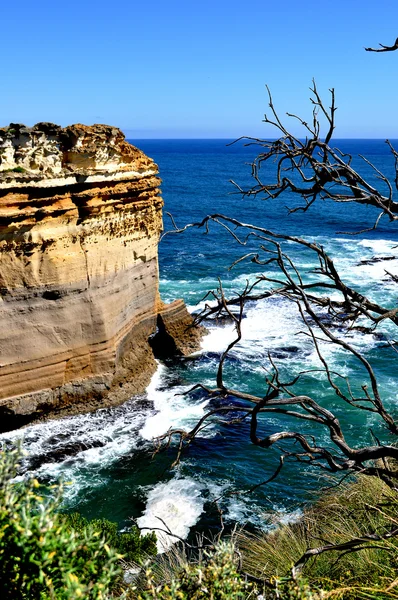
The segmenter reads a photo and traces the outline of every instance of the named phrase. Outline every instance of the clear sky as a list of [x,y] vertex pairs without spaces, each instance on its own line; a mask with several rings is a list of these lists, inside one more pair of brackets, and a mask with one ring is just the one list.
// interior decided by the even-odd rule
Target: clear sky
[[326,96],[329,87],[335,87],[338,107],[336,137],[398,137],[398,52],[377,54],[365,52],[362,47],[393,43],[398,35],[398,0],[249,0],[149,0],[69,0],[64,2],[55,0],[3,0],[0,12],[1,85],[0,98],[1,125],[19,121],[31,125],[38,121],[52,121],[64,125],[76,122],[112,124],[123,129],[128,137],[141,138],[237,137],[241,135],[271,135],[261,122],[267,109],[266,82],[270,87],[281,113],[288,110],[308,118],[311,108],[307,100],[312,77],[316,79],[319,90]]

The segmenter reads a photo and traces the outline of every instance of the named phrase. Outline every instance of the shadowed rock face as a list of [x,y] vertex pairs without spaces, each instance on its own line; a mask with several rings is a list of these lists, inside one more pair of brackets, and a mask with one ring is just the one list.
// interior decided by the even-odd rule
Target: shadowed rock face
[[199,333],[187,328],[191,321],[182,300],[165,307],[159,299],[157,247],[162,226],[162,208],[157,165],[139,150],[126,142],[120,130],[105,125],[60,127],[49,123],[40,123],[31,128],[14,124],[0,130],[0,412],[3,429],[15,426],[50,410],[89,410],[98,406],[120,402],[143,390],[156,366],[147,338],[154,333],[159,318],[170,326],[179,353],[185,348],[191,351],[198,343]]

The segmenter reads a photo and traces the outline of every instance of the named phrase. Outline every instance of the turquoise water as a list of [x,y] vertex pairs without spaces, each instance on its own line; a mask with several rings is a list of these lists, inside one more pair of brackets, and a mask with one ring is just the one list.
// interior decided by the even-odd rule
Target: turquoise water
[[[152,437],[164,433],[171,426],[190,427],[210,408],[217,406],[218,399],[210,401],[202,392],[181,396],[197,381],[213,385],[219,356],[233,336],[232,326],[212,323],[199,356],[161,364],[146,393],[120,407],[29,427],[22,432],[13,432],[0,436],[7,443],[23,435],[29,454],[23,468],[44,481],[68,480],[64,508],[81,511],[85,516],[104,516],[125,525],[134,516],[144,526],[158,526],[160,516],[177,535],[186,536],[192,528],[216,527],[218,516],[212,501],[218,498],[227,523],[237,521],[264,528],[275,518],[285,519],[294,518],[304,503],[313,497],[325,482],[318,472],[296,464],[287,464],[279,478],[250,495],[235,495],[270,476],[278,465],[278,449],[262,450],[250,444],[247,423],[228,425],[212,422],[183,456],[179,466],[170,470],[176,449],[153,456]],[[275,202],[241,198],[228,180],[233,179],[243,187],[251,185],[249,164],[256,154],[255,148],[245,148],[241,145],[227,146],[225,140],[142,140],[133,142],[159,163],[166,211],[171,212],[179,225],[200,220],[207,214],[219,212],[284,233],[300,235],[323,244],[334,258],[346,282],[388,306],[396,306],[397,285],[386,280],[384,269],[398,275],[398,260],[382,261],[383,256],[398,254],[394,247],[398,242],[397,228],[382,220],[377,230],[355,237],[335,233],[341,231],[359,231],[373,223],[377,213],[371,208],[319,202],[306,213],[287,214],[286,205],[295,200],[286,196]],[[267,353],[271,354],[288,378],[300,371],[319,367],[319,362],[308,337],[297,334],[304,329],[296,308],[285,299],[276,297],[246,306],[242,342],[234,348],[226,365],[225,378],[229,385],[261,395],[265,392],[265,376],[269,365]],[[208,235],[193,229],[181,235],[166,235],[159,247],[161,295],[166,302],[182,296],[191,311],[197,310],[205,293],[217,285],[217,277],[221,277],[227,294],[241,290],[262,269],[246,261],[229,271],[230,265],[243,251],[219,226],[213,225]],[[333,410],[341,420],[349,442],[355,445],[370,441],[370,429],[382,436],[386,435],[377,419],[341,403],[318,374],[307,374],[296,390],[310,394]],[[385,347],[385,340],[373,335],[339,330],[338,335],[347,335],[350,342],[360,348],[372,362],[379,377],[384,400],[395,415],[398,396],[396,385],[396,353]],[[393,163],[383,142],[372,140],[344,140],[336,143],[342,150],[364,154],[389,177],[393,177]],[[364,374],[352,357],[326,344],[322,349],[333,368],[352,379],[354,388],[364,383]],[[326,432],[314,425],[272,415],[261,418],[261,435],[289,428],[319,436],[320,441],[327,443]],[[290,248],[297,263],[309,279],[313,278],[314,257],[307,249]],[[359,261],[377,256],[381,261],[366,265]],[[362,169],[377,184],[374,174],[364,164]],[[165,216],[165,231],[172,227]],[[384,336],[394,336],[386,326]]]

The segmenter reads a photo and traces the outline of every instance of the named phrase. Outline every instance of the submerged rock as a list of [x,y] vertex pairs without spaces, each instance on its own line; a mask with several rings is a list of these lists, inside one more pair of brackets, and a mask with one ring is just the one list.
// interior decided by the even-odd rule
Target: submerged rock
[[360,261],[357,265],[358,266],[365,265],[369,265],[381,262],[397,260],[397,256],[375,256],[373,257],[368,259],[364,259]]
[[195,349],[200,335],[189,329],[192,320],[181,300],[167,306],[161,302],[158,289],[158,243],[162,225],[162,208],[157,165],[141,151],[128,143],[119,129],[105,125],[86,126],[78,124],[63,128],[50,123],[39,123],[31,128],[16,123],[0,130],[0,408],[3,430],[23,423],[45,412],[63,409],[86,410],[121,402],[144,389],[156,365],[148,339],[155,332],[160,319],[167,324],[178,354]]

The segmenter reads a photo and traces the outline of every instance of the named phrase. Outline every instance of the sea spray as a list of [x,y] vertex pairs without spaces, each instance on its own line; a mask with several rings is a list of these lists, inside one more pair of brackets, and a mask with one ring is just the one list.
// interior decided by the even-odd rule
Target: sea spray
[[184,427],[187,429],[192,428],[203,415],[208,404],[208,400],[199,401],[198,403],[192,402],[187,395],[191,386],[178,385],[170,386],[167,383],[167,368],[159,363],[157,371],[154,375],[147,389],[147,397],[151,401],[156,412],[147,418],[144,425],[140,431],[141,437],[146,440],[151,440],[165,433],[170,429],[174,427]]
[[156,531],[158,552],[163,552],[167,550],[180,538],[185,539],[191,527],[195,525],[203,511],[204,499],[201,494],[204,487],[192,478],[176,478],[166,483],[160,483],[152,488],[148,493],[146,506],[143,516],[137,519],[138,526],[145,531]]

